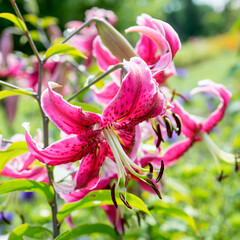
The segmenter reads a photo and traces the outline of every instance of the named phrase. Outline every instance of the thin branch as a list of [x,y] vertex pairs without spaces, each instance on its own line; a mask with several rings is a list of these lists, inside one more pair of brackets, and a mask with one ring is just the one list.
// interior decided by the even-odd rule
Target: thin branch
[[92,22],[97,21],[98,21],[98,18],[93,18],[89,20],[82,24],[81,27],[80,27],[67,37],[61,42],[62,44],[65,43],[71,38],[78,33],[84,28],[92,23]]
[[32,49],[34,53],[38,59],[38,61],[41,61],[41,58],[39,53],[36,47],[34,42],[33,41],[31,37],[28,29],[21,13],[19,10],[17,5],[15,1],[14,2],[11,0],[10,0],[10,4],[11,3],[13,7],[15,12],[17,15],[22,21],[25,25],[26,29],[26,32],[24,33],[27,38]]
[[110,69],[106,72],[102,74],[89,84],[78,91],[69,98],[67,100],[68,102],[75,98],[78,95],[87,89],[91,86],[98,82],[99,81],[103,78],[108,75],[112,72],[115,71],[115,70],[123,67],[123,65],[124,64],[120,63],[116,65]]
[[20,87],[14,85],[1,80],[0,81],[0,85],[1,85],[17,90],[15,89],[25,91],[32,95],[34,97],[38,96],[37,95],[36,93],[32,92]]

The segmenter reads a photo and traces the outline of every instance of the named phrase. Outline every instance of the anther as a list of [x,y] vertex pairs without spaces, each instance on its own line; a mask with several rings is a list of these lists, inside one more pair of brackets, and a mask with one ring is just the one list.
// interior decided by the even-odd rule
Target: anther
[[118,206],[115,195],[115,183],[114,183],[111,188],[111,197],[113,202],[116,209],[118,208]]
[[240,168],[239,165],[239,163],[237,161],[239,157],[239,153],[235,154],[235,172],[238,172]]
[[220,175],[215,179],[220,182],[224,179],[228,177],[228,175],[224,175],[223,172],[223,171],[222,169]]
[[176,132],[179,136],[181,132],[182,124],[181,119],[179,115],[175,113],[172,113],[172,115],[177,125],[178,130]]
[[160,181],[162,178],[164,170],[164,162],[165,161],[161,160],[161,165],[159,173],[156,180],[156,183]]
[[171,138],[172,137],[173,129],[171,121],[168,117],[164,116],[163,117],[163,118],[167,131],[168,138]]
[[125,198],[122,193],[119,193],[120,198],[127,208],[128,207],[130,209],[132,209],[132,206],[129,204]]
[[145,179],[145,180],[152,188],[158,196],[161,200],[162,198],[160,191],[156,188],[156,187],[153,182],[149,179]]
[[131,174],[127,174],[125,184],[125,188],[127,188],[127,184],[128,186],[129,181],[131,178]]
[[156,134],[158,138],[156,145],[156,149],[157,148],[160,146],[161,142],[164,142],[164,139],[163,139],[160,127],[160,123],[159,125],[158,123],[156,127],[158,128],[156,130],[153,126],[153,129]]

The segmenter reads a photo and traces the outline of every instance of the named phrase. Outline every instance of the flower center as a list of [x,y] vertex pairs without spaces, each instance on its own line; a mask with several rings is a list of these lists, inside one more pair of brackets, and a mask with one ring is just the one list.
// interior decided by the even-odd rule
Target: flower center
[[120,143],[118,137],[115,132],[112,128],[111,126],[108,126],[103,129],[103,133],[111,149],[115,159],[117,165],[118,171],[118,180],[116,186],[116,188],[119,184],[121,179],[123,180],[124,186],[125,186],[127,179],[127,174],[126,169],[133,175],[137,177],[145,182],[144,179],[148,179],[150,177],[146,175],[139,174],[135,169],[139,170],[143,172],[149,172],[149,170],[141,167],[134,163],[128,156],[125,152]]

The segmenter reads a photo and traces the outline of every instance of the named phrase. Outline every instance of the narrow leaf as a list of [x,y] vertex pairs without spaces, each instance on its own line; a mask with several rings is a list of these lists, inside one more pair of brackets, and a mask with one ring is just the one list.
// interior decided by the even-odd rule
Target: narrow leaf
[[25,34],[26,31],[26,27],[25,25],[20,18],[19,18],[13,14],[9,13],[1,13],[0,16],[0,18],[3,18],[8,20],[14,23],[16,27],[20,28]]
[[52,56],[56,54],[67,54],[71,55],[78,56],[85,58],[87,58],[84,54],[80,53],[77,49],[69,45],[65,44],[56,44],[54,45],[47,50],[45,55],[46,59],[47,59]]
[[50,239],[46,237],[52,237],[52,232],[48,229],[41,226],[31,226],[25,223],[15,228],[10,234],[8,238],[8,240],[21,240],[25,239],[24,236],[26,237],[30,237],[32,239]]
[[0,100],[7,97],[17,95],[25,95],[32,96],[32,93],[31,93],[27,91],[17,89],[15,90],[6,90],[0,91]]
[[153,205],[153,211],[156,211],[162,215],[179,218],[184,221],[196,232],[197,232],[197,228],[194,219],[186,213],[186,212],[179,208],[174,207],[168,204],[164,203],[163,203],[158,202]]
[[10,145],[6,150],[2,151],[0,151],[0,174],[2,170],[3,169],[7,162],[16,157],[27,152],[28,152],[28,147],[25,141],[18,141],[20,142],[15,142]]
[[22,179],[16,179],[14,180],[6,181],[0,184],[0,195],[15,191],[32,191],[36,192],[40,194],[44,197],[50,202],[53,201],[54,196],[54,192],[52,187],[49,185],[45,183],[33,181],[34,180]]
[[55,238],[55,240],[67,240],[76,239],[81,236],[83,235],[87,235],[95,233],[99,233],[108,235],[112,237],[114,239],[118,239],[118,236],[113,228],[108,225],[104,224],[86,224],[78,226],[77,227],[70,231],[67,231]]
[[[84,198],[77,202],[69,203],[64,204],[59,212],[58,211],[57,217],[60,222],[62,222],[65,217],[74,211],[91,207],[93,207],[105,205],[114,205],[111,195],[111,190],[98,190],[90,193],[85,196]],[[129,193],[126,194],[126,199],[131,206],[148,214],[151,215],[148,209],[145,204],[141,199],[134,195]],[[115,191],[115,195],[117,204],[120,205],[125,206],[121,199],[120,200],[119,193],[121,192]]]

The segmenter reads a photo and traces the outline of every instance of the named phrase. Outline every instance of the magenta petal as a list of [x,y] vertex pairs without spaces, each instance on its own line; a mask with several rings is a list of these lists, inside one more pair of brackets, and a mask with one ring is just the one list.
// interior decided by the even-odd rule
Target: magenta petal
[[151,65],[155,63],[156,62],[156,58],[155,55],[157,50],[157,46],[150,38],[143,35],[142,35],[140,40],[139,41],[136,46],[136,51],[138,55],[139,56],[149,65]]
[[98,146],[100,147],[95,149],[94,153],[89,154],[84,157],[80,165],[79,170],[76,177],[76,184],[75,189],[82,189],[80,188],[91,189],[93,188],[98,184],[99,180],[99,171],[102,164],[105,158],[105,154],[107,149],[104,142]]
[[97,87],[93,86],[90,88],[93,90],[94,94],[94,96],[97,102],[101,105],[105,105],[109,103],[116,95],[119,89],[119,86],[114,82],[113,82],[108,85],[102,88],[101,90],[97,89]]
[[202,132],[207,132],[208,134],[215,125],[222,119],[224,115],[230,99],[232,94],[222,85],[221,84],[217,84],[210,80],[203,80],[199,82],[199,87],[196,88],[192,90],[192,94],[194,94],[200,92],[206,92],[211,93],[215,95],[219,98],[220,102],[219,106],[218,107],[204,122],[202,128]]
[[164,162],[164,165],[167,166],[174,163],[191,147],[194,142],[193,140],[188,138],[178,142],[172,145],[168,148],[166,150],[163,156],[159,157],[160,162],[159,160],[158,162],[155,158],[152,162],[152,163],[160,166],[161,164],[161,158]]
[[176,53],[181,47],[181,43],[178,35],[174,29],[167,23],[163,21],[155,19],[152,20],[152,21],[154,25],[155,25],[159,28],[162,28],[163,26],[165,33],[165,37],[169,44],[171,49],[172,54],[172,58],[174,57]]
[[182,127],[181,131],[186,137],[190,138],[194,138],[198,133],[201,129],[202,127],[201,123],[197,123],[193,116],[192,116],[184,110],[182,106],[176,102],[173,103],[174,107],[174,108],[171,109],[171,111],[179,115],[181,119],[182,123]]
[[168,43],[162,34],[154,29],[144,26],[133,26],[135,27],[131,27],[125,30],[126,33],[132,32],[136,32],[141,33],[145,35],[155,42],[155,43],[158,47],[161,55],[165,54],[169,49],[169,45]]
[[98,66],[104,71],[107,71],[109,66],[118,64],[119,62],[112,54],[102,43],[100,38],[99,36],[95,38],[93,44],[93,56],[96,58]]
[[168,65],[168,67],[163,70],[157,71],[157,72],[153,74],[153,77],[159,85],[162,85],[170,76],[175,75],[176,75],[176,70],[174,65],[173,62],[172,63]]
[[125,63],[129,70],[128,74],[127,74],[123,80],[122,85],[117,94],[114,98],[107,106],[104,111],[102,115],[103,122],[103,126],[111,123],[116,122],[120,124],[131,124],[135,125],[149,118],[157,116],[165,111],[166,105],[166,101],[164,95],[158,90],[158,86],[156,82],[152,77],[151,72],[144,61],[137,57],[133,57],[130,61]]
[[96,114],[88,112],[83,112],[81,108],[72,105],[65,101],[61,95],[53,91],[52,87],[56,86],[56,83],[50,82],[49,84],[49,88],[43,92],[42,97],[42,105],[43,109],[52,122],[56,124],[61,130],[68,134],[80,134],[87,131],[92,128],[94,124],[98,123],[100,121],[100,117]]
[[[25,133],[26,141],[28,145],[29,151],[40,161],[46,164],[48,164],[53,166],[71,162],[74,162],[81,159],[82,158],[88,153],[92,151],[96,146],[97,142],[91,142],[91,137],[87,136],[86,137],[80,136],[76,136],[67,138],[59,141],[42,150],[37,147],[35,142],[32,139],[27,130]],[[80,138],[83,137],[82,139]]]
[[47,171],[45,167],[40,167],[36,166],[30,169],[26,169],[21,171],[19,171],[13,166],[9,164],[6,164],[1,173],[1,175],[19,179],[28,179],[36,181],[47,182],[48,182],[48,180]]

